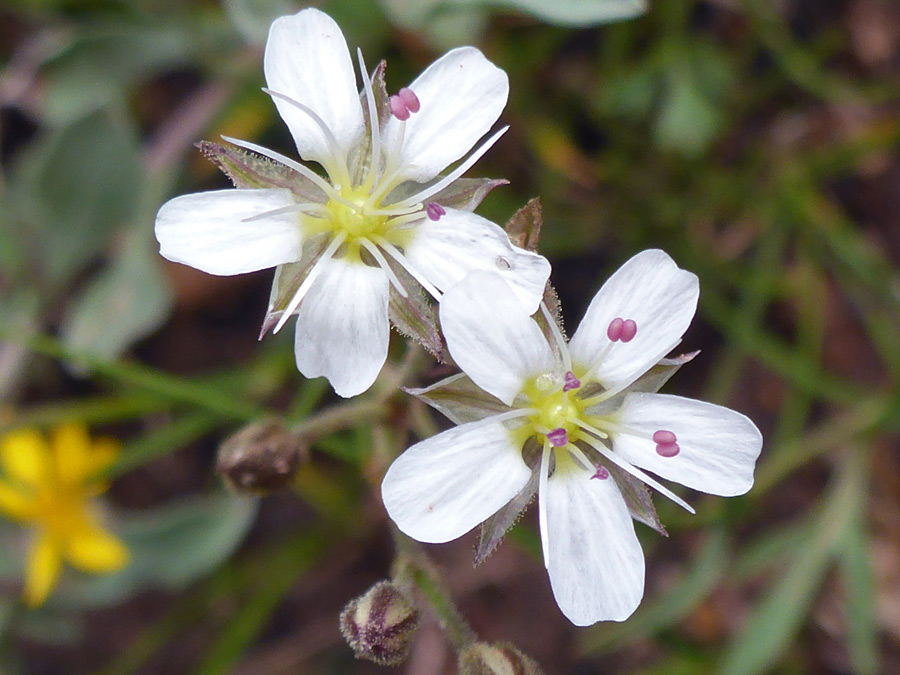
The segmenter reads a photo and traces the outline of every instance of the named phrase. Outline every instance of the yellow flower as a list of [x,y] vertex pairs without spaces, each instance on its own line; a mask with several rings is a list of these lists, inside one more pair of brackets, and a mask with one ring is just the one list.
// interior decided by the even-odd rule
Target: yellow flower
[[35,607],[43,603],[56,584],[64,560],[80,570],[93,573],[111,573],[123,568],[128,562],[129,552],[122,542],[104,530],[90,502],[109,487],[93,478],[97,473],[112,463],[118,454],[120,445],[113,439],[99,438],[92,442],[85,427],[79,424],[68,424],[55,428],[49,445],[43,436],[34,430],[24,429],[8,434],[0,442],[0,512],[15,520],[33,525],[36,531],[27,559],[24,599],[28,606]]

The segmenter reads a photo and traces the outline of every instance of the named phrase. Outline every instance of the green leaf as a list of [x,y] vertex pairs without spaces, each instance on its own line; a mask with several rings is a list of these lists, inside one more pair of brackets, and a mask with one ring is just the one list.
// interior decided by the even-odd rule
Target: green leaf
[[861,675],[873,675],[881,671],[879,660],[879,642],[873,573],[869,557],[870,543],[865,534],[862,518],[856,517],[847,528],[842,541],[839,556],[839,566],[846,589],[846,599],[844,620],[848,636],[848,646],[854,673]]
[[750,675],[767,671],[790,646],[808,613],[817,592],[820,588],[847,527],[854,517],[864,494],[861,461],[851,454],[846,459],[840,475],[829,490],[826,502],[820,514],[801,541],[797,542],[796,553],[788,563],[788,570],[773,586],[753,611],[744,630],[728,648],[720,672],[726,675]]
[[72,575],[66,578],[49,602],[63,606],[85,607],[102,606],[118,603],[147,588],[179,590],[212,571],[229,557],[241,542],[251,526],[257,512],[257,501],[222,492],[211,496],[192,498],[160,507],[148,513],[118,512],[116,521],[120,523],[117,533],[127,545],[131,555],[129,565],[120,572],[110,575]]
[[17,168],[15,187],[27,201],[29,216],[26,245],[36,259],[35,264],[50,284],[60,285],[91,262],[106,246],[115,228],[134,217],[142,187],[143,171],[138,143],[132,132],[105,114],[98,112],[40,141]]
[[172,304],[171,293],[162,274],[155,248],[150,245],[149,231],[136,228],[127,234],[120,253],[114,258],[112,264],[102,271],[82,293],[70,302],[61,332],[62,341],[68,348],[105,359],[114,359],[136,340],[145,336],[162,324],[168,315]]
[[450,4],[459,5],[478,5],[488,7],[509,7],[534,16],[546,22],[565,26],[580,27],[602,24],[636,17],[646,12],[648,7],[647,0],[469,0],[452,0]]
[[227,17],[233,26],[248,43],[259,45],[264,45],[268,36],[269,29],[273,21],[281,16],[292,14],[296,11],[296,3],[286,0],[224,0],[223,5]]
[[480,388],[466,374],[460,373],[444,379],[426,388],[416,389],[404,388],[404,391],[418,398],[443,414],[457,425],[480,420],[490,416],[511,411],[510,407]]

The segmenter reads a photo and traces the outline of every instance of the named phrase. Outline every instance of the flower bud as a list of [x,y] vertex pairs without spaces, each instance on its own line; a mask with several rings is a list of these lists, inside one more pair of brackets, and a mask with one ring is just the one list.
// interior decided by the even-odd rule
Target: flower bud
[[543,672],[535,661],[510,644],[490,644],[483,642],[477,642],[466,647],[460,652],[458,663],[460,675],[543,675]]
[[343,636],[354,652],[357,658],[372,661],[380,665],[399,665],[405,660],[415,632],[418,626],[419,613],[404,595],[390,582],[382,581],[377,583],[363,595],[351,601],[340,614],[340,626]]
[[289,486],[295,474],[301,455],[301,444],[279,421],[267,420],[249,425],[226,440],[220,447],[217,459],[216,470],[230,486],[240,492],[265,493],[281,490]]

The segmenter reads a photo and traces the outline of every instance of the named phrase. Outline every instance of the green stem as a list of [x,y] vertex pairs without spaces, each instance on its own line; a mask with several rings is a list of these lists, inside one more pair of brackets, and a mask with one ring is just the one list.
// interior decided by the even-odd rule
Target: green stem
[[441,581],[438,573],[418,544],[395,528],[391,528],[397,551],[397,555],[394,565],[394,583],[404,590],[416,589],[427,601],[432,612],[438,619],[449,640],[457,651],[477,641],[477,635],[459,611]]

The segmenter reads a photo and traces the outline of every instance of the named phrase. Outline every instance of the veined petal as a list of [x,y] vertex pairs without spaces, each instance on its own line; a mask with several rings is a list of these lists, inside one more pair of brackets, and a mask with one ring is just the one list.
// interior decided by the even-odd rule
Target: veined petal
[[556,367],[553,354],[539,327],[530,317],[515,294],[499,275],[491,272],[474,271],[444,294],[439,309],[441,324],[452,357],[464,372],[482,389],[510,405],[530,378],[552,371]]
[[59,542],[47,533],[40,532],[32,544],[27,557],[24,596],[25,603],[30,607],[37,607],[43,603],[57,583],[61,569],[62,560]]
[[50,452],[45,439],[36,431],[29,429],[20,429],[6,435],[0,443],[0,464],[6,476],[13,481],[27,487],[37,489],[47,484],[51,476],[52,467],[50,461]]
[[322,263],[322,271],[299,306],[295,342],[295,352],[298,369],[307,378],[326,376],[337,394],[343,397],[351,397],[366,391],[376,379],[387,357],[390,332],[388,318],[389,280],[381,269],[339,259],[331,259]]
[[542,532],[542,537],[549,537],[547,566],[554,596],[563,614],[576,625],[585,626],[604,620],[623,621],[631,615],[639,604],[643,594],[644,574],[644,559],[627,506],[614,480],[595,480],[567,454],[557,452],[557,469],[548,481],[546,491],[538,496],[546,501],[547,519],[547,532]]
[[169,260],[187,265],[214,275],[232,275],[255,271],[299,260],[301,253],[301,232],[298,213],[274,213],[269,217],[243,222],[249,218],[294,204],[290,191],[279,189],[271,190],[229,189],[179,196],[165,203],[157,214],[155,232],[160,245],[160,254]]
[[100,573],[110,573],[120,570],[128,563],[130,556],[128,550],[121,541],[94,523],[87,522],[72,532],[65,543],[65,556],[72,565],[85,572]]
[[441,543],[458,538],[492,515],[513,498],[527,483],[531,474],[509,432],[502,423],[485,420],[455,427],[414,445],[397,458],[389,469],[382,484],[382,497],[389,516],[404,533],[420,542]]
[[501,276],[515,293],[529,314],[537,310],[550,274],[550,264],[543,256],[512,246],[505,232],[497,225],[473,213],[448,208],[445,215],[436,222],[427,219],[417,224],[414,237],[405,252],[407,259],[439,289],[445,291],[461,281],[470,271],[481,270],[494,272]]
[[[727,496],[743,495],[752,487],[754,466],[762,447],[762,436],[752,421],[742,414],[724,407],[696,400],[662,394],[634,393],[627,395],[620,410],[619,424],[624,428],[636,431],[639,435],[622,432],[612,433],[613,451],[627,461],[660,476],[705,493]],[[674,457],[664,457],[656,452],[656,443],[650,438],[658,430],[672,431],[677,438],[678,452]]]
[[406,124],[404,142],[400,152],[400,164],[410,167],[405,176],[418,182],[430,180],[451,163],[461,158],[495,123],[507,102],[509,87],[506,73],[487,60],[479,50],[473,47],[463,47],[452,50],[429,66],[409,87],[417,96],[421,105],[419,112],[412,114],[405,123],[391,116],[385,128],[386,145],[391,148],[397,141],[401,125]]
[[[677,344],[688,327],[695,313],[699,294],[699,282],[696,275],[679,268],[667,254],[660,250],[648,250],[635,255],[610,277],[595,296],[569,345],[571,356],[576,365],[592,371],[599,382],[609,389],[617,388],[628,384],[655,364]],[[615,318],[632,319],[638,328],[635,337],[629,342],[614,342],[607,353],[606,348],[611,344],[606,332]]]
[[[363,111],[359,100],[353,63],[344,37],[337,23],[326,14],[310,7],[293,15],[279,18],[271,25],[264,55],[264,72],[269,89],[294,99],[312,110],[322,120],[345,153],[364,128]],[[293,136],[300,156],[306,159],[328,164],[333,156],[322,129],[309,115],[287,101],[273,96],[274,103]]]

